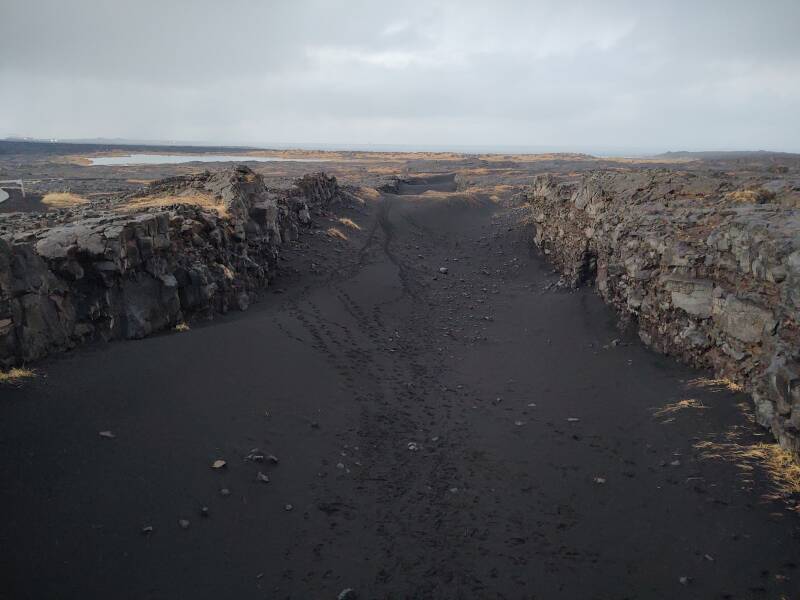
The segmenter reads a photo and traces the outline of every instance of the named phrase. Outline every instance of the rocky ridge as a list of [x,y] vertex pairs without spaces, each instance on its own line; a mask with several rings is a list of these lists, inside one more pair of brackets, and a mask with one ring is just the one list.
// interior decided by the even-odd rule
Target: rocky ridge
[[0,365],[7,367],[71,348],[87,340],[134,339],[174,326],[190,317],[246,309],[258,291],[264,289],[275,275],[279,247],[296,239],[302,228],[310,225],[314,211],[323,211],[347,195],[334,178],[321,173],[303,176],[288,190],[269,189],[261,176],[244,165],[231,169],[159,180],[131,196],[45,215],[9,215],[0,220]]
[[524,194],[535,226],[534,241],[563,274],[565,284],[574,286],[593,281],[599,294],[620,313],[623,322],[634,326],[643,342],[652,348],[699,367],[713,369],[717,375],[741,385],[754,399],[757,422],[770,429],[780,444],[800,457],[800,210],[776,204],[738,202],[725,192],[722,176],[656,170],[641,172],[594,172],[575,178],[540,175]]

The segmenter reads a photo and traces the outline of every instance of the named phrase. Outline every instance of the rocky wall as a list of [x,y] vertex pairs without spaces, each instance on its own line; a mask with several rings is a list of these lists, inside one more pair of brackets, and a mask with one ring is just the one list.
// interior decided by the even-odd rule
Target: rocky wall
[[771,430],[781,445],[800,456],[800,210],[773,204],[738,203],[721,193],[720,175],[702,175],[664,171],[627,172],[596,172],[573,178],[537,177],[525,195],[535,227],[534,242],[561,271],[568,286],[592,282],[605,301],[612,305],[648,346],[699,367],[712,368],[717,375],[743,386],[753,397],[758,422]]
[[[158,180],[141,192],[111,205],[86,207],[61,213],[49,226],[43,226],[41,217],[10,216],[12,225],[0,229],[0,366],[6,367],[44,357],[94,339],[140,338],[175,325],[192,316],[246,309],[256,293],[266,287],[275,274],[279,247],[297,237],[302,227],[310,224],[314,210],[323,210],[338,200],[339,188],[336,179],[320,173],[302,177],[291,190],[268,190],[261,176],[244,166],[219,172]],[[206,204],[192,204],[192,198],[207,199]],[[175,203],[158,205],[158,201]]]

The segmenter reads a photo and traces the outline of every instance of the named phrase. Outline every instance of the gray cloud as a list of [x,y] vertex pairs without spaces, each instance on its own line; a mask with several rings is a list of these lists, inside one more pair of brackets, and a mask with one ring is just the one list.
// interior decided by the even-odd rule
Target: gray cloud
[[562,148],[632,148],[653,149],[760,148],[800,151],[800,38],[795,31],[800,19],[800,2],[777,0],[760,4],[735,0],[653,2],[631,1],[448,2],[300,1],[229,1],[4,0],[0,14],[0,133],[64,138],[97,136],[264,144],[288,142],[457,146],[528,146]]

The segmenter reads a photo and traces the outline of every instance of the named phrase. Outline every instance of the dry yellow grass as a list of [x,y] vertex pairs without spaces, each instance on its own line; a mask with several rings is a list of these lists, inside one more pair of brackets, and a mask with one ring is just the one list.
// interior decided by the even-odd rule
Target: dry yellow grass
[[365,200],[376,200],[380,199],[381,195],[379,191],[374,188],[370,187],[359,187],[355,195],[360,199]]
[[734,462],[739,469],[749,476],[756,465],[762,467],[772,481],[774,494],[770,495],[769,499],[777,499],[783,496],[800,494],[800,466],[789,452],[781,448],[775,443],[766,443],[742,444],[735,441],[726,442],[702,441],[695,444],[695,448],[701,451],[700,458],[709,459],[722,459]]
[[327,233],[330,237],[346,241],[348,238],[342,231],[334,227],[330,227],[332,228],[327,229]]
[[750,203],[763,203],[775,199],[775,194],[765,189],[747,189],[745,190],[738,190],[725,194],[725,199],[737,202]]
[[361,230],[361,226],[360,226],[351,219],[344,217],[338,218],[338,222],[347,227],[353,229],[357,230]]
[[728,379],[722,378],[717,379],[703,378],[697,378],[687,382],[688,387],[693,388],[705,388],[710,389],[713,391],[719,391],[726,390],[735,392],[739,392],[743,390],[742,386]]
[[700,410],[704,410],[708,408],[701,402],[695,399],[684,399],[682,400],[668,404],[654,412],[654,415],[660,417],[672,415],[678,412],[691,409]]
[[0,371],[0,383],[16,383],[21,380],[34,377],[34,372],[25,368],[13,368],[7,371]]
[[178,323],[174,328],[174,331],[181,333],[182,332],[186,332],[190,330],[190,329],[189,325],[185,322],[180,322],[182,323]]
[[47,206],[53,208],[68,208],[81,205],[88,203],[88,200],[76,194],[68,192],[53,192],[47,194],[43,197],[41,202]]
[[218,202],[213,195],[207,194],[193,193],[195,194],[179,195],[146,196],[133,199],[123,206],[121,209],[133,211],[156,207],[165,207],[178,204],[194,205],[209,210],[215,211],[219,216],[224,217],[228,215],[226,207]]

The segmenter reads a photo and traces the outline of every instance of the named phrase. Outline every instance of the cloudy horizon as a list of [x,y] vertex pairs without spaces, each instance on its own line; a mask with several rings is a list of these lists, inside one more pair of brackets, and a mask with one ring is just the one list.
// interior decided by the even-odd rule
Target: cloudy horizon
[[368,146],[435,148],[522,148],[582,151],[753,150],[800,151],[800,38],[795,31],[800,19],[800,1],[777,0],[761,5],[742,1],[672,2],[497,2],[405,2],[404,7],[367,1],[196,2],[6,0],[0,10],[0,80],[6,93],[0,98],[0,137],[16,135],[44,138],[117,138],[255,145]]

